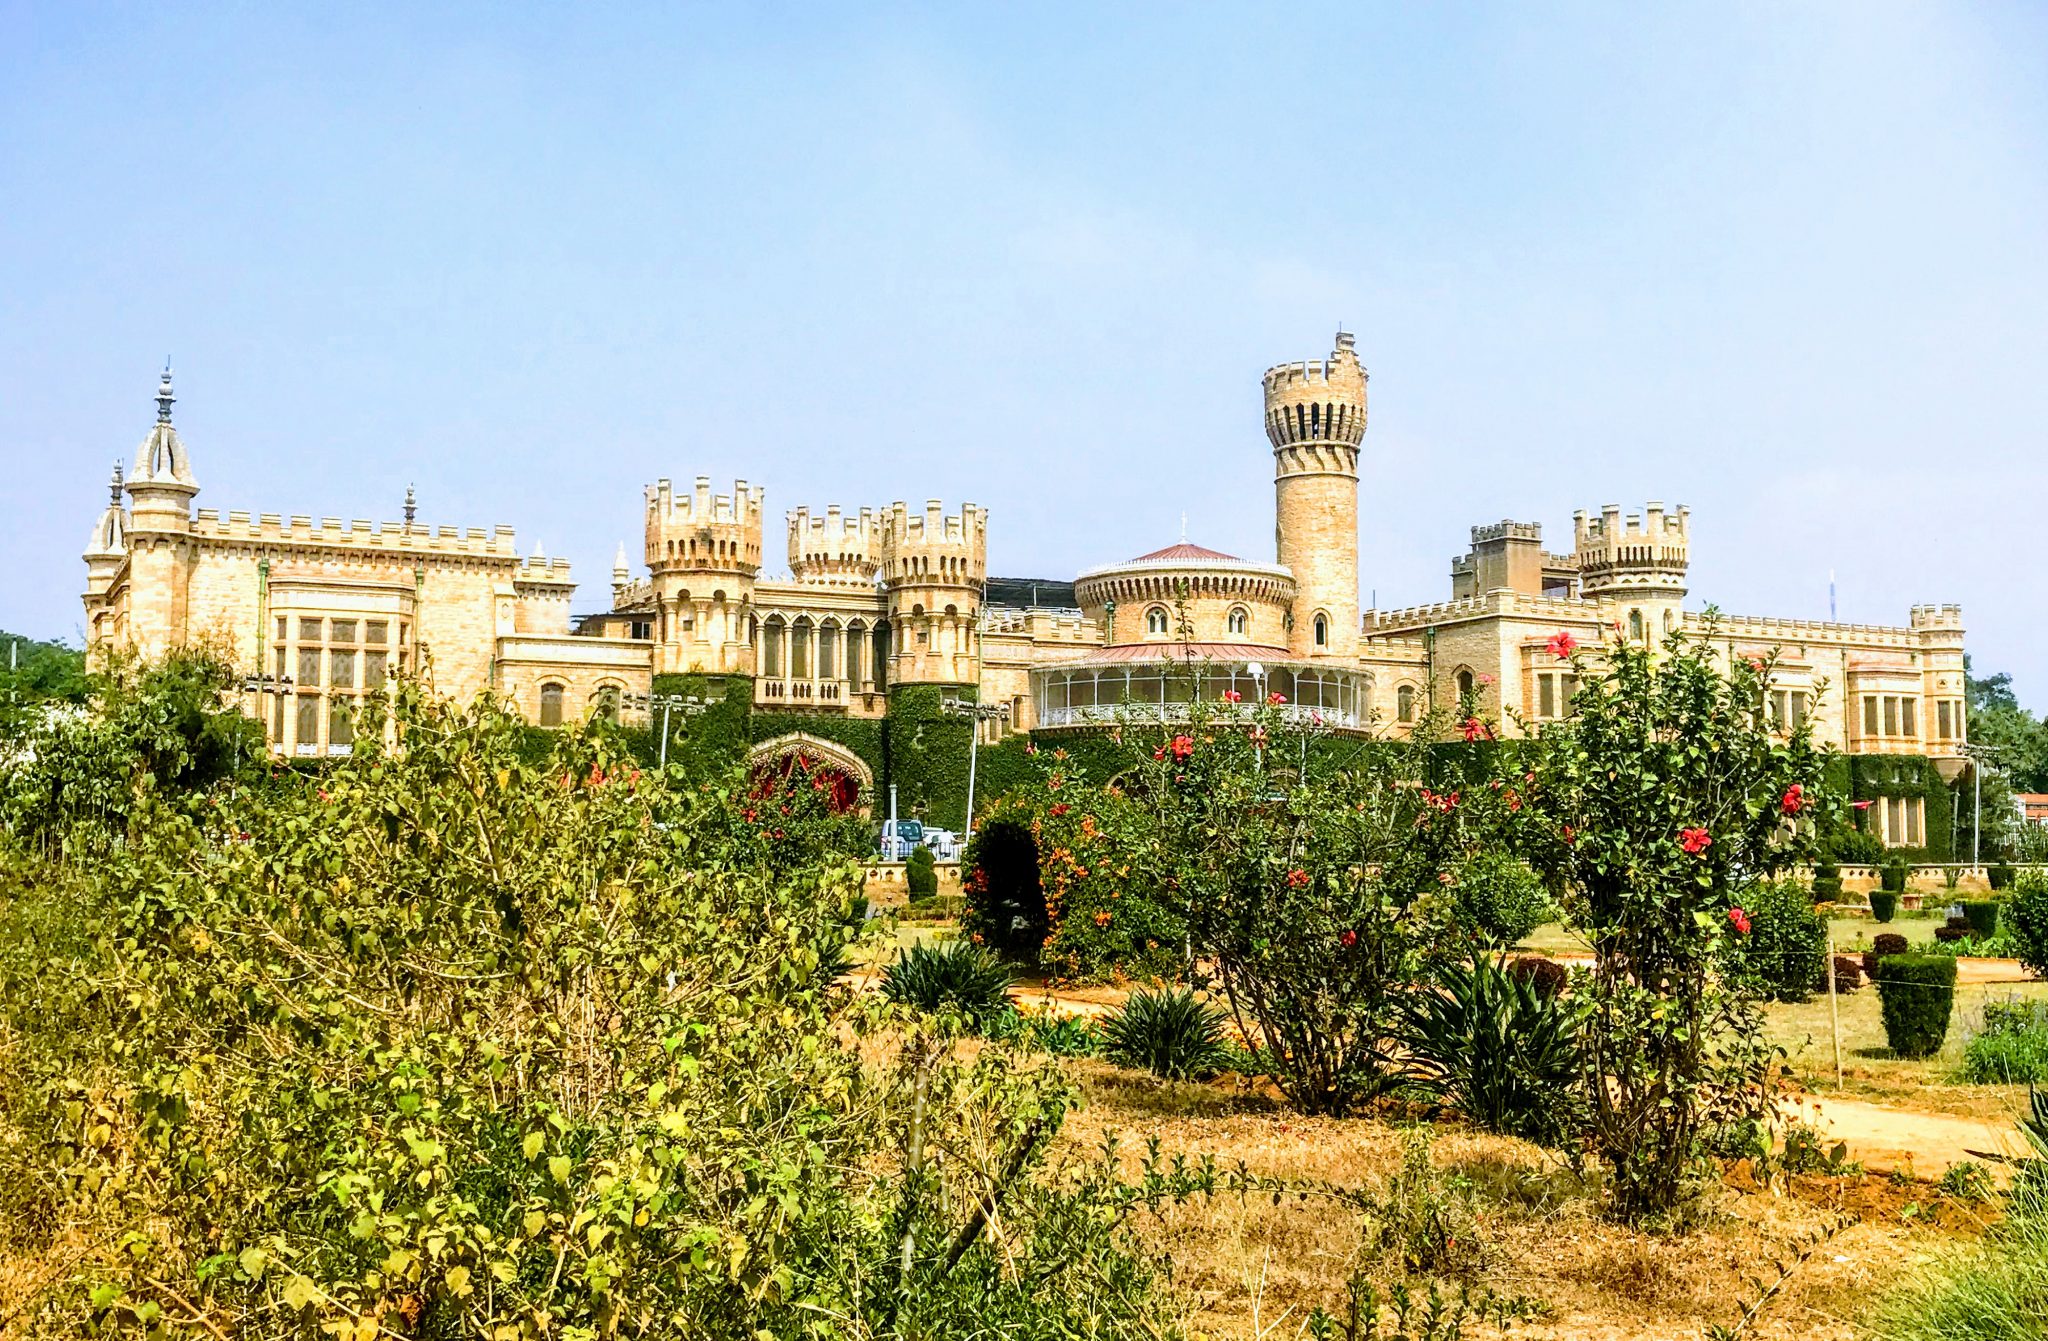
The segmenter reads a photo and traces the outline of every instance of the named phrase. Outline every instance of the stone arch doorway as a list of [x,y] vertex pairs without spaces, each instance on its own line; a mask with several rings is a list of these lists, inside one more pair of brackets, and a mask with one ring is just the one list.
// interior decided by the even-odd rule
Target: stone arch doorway
[[863,794],[872,796],[874,784],[872,770],[857,753],[838,743],[797,731],[756,744],[748,753],[749,774],[760,781],[784,779],[800,771],[827,783],[832,810],[843,813],[858,808]]

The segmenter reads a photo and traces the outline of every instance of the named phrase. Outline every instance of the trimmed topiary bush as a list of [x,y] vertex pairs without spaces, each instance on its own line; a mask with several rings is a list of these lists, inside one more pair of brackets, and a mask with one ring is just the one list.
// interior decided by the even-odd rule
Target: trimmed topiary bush
[[1950,917],[1945,924],[1934,932],[1934,939],[1938,942],[1946,944],[1971,939],[1972,933],[1968,920],[1960,915]]
[[1992,891],[2005,891],[2014,884],[2016,872],[2012,866],[2002,861],[1993,864],[1987,868],[1987,880]]
[[1456,889],[1459,907],[1465,918],[1493,944],[1511,946],[1558,915],[1538,875],[1521,859],[1501,853],[1487,853],[1470,860],[1459,873]]
[[1895,1054],[1903,1058],[1924,1058],[1938,1052],[1946,1036],[1952,1014],[1957,962],[1948,956],[1899,954],[1881,957],[1875,979],[1888,1043]]
[[1226,1013],[1186,988],[1135,991],[1101,1026],[1102,1054],[1110,1060],[1170,1080],[1203,1080],[1229,1067],[1232,1055],[1225,1029]]
[[1906,891],[1910,869],[1904,858],[1895,856],[1886,860],[1880,869],[1881,888],[1885,891],[1896,893],[1902,893]]
[[1811,887],[1813,902],[1838,902],[1842,893],[1842,887],[1839,866],[1831,860],[1822,860],[1814,866]]
[[1898,892],[1886,890],[1878,890],[1870,892],[1869,901],[1873,919],[1880,924],[1886,924],[1892,921],[1896,913],[1900,897]]
[[1961,906],[1964,919],[1970,932],[1978,938],[1990,938],[1997,933],[2000,914],[2000,902],[1991,900],[1962,901]]
[[1744,896],[1741,907],[1751,927],[1747,934],[1730,938],[1730,954],[1739,975],[1755,989],[1776,1000],[1790,1002],[1804,1001],[1826,984],[1826,923],[1815,911],[1807,892],[1791,879],[1756,885]]
[[1876,979],[1878,962],[1885,956],[1908,953],[1910,948],[1908,939],[1903,935],[1895,933],[1881,933],[1875,937],[1872,950],[1863,955],[1863,965],[1865,976],[1872,980]]
[[2016,957],[2035,974],[2048,977],[2048,872],[2030,871],[2014,882],[2012,897],[2008,900],[2004,918],[2008,933],[2015,943]]
[[1861,959],[1853,955],[1842,954],[1833,956],[1832,963],[1836,993],[1850,993],[1859,989],[1864,983],[1864,972]]
[[928,848],[920,846],[912,850],[906,860],[905,880],[908,897],[915,902],[920,902],[936,896],[938,887],[935,858]]
[[1552,999],[1562,993],[1568,981],[1568,972],[1564,966],[1553,960],[1540,956],[1524,956],[1513,960],[1508,964],[1507,973],[1517,981],[1529,983],[1539,996]]

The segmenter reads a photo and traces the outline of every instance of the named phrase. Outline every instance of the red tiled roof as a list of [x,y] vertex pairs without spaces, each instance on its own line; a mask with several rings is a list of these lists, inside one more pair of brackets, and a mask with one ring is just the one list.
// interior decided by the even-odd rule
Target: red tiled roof
[[1140,556],[1126,562],[1142,562],[1188,560],[1217,560],[1235,562],[1242,561],[1234,556],[1183,541]]

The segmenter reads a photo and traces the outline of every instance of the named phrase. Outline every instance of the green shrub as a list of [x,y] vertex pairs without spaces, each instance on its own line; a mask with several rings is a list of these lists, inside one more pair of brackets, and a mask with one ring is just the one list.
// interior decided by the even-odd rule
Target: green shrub
[[1938,1052],[1946,1036],[1953,1007],[1957,963],[1950,957],[1927,954],[1895,954],[1879,959],[1876,980],[1887,1039],[1892,1051],[1902,1058],[1923,1058]]
[[1457,887],[1458,905],[1467,922],[1492,944],[1510,947],[1558,915],[1537,874],[1521,859],[1503,853],[1489,852],[1468,861],[1458,873]]
[[1870,892],[1869,903],[1873,918],[1877,923],[1888,924],[1893,920],[1898,907],[1900,896],[1896,891],[1884,890]]
[[1828,842],[1829,855],[1835,860],[1855,865],[1875,866],[1883,862],[1884,852],[1882,844],[1876,836],[1860,830],[1846,828],[1837,832]]
[[1907,887],[1910,869],[1903,857],[1894,856],[1884,861],[1880,870],[1881,888],[1886,891],[1896,893],[1903,893]]
[[1110,1060],[1172,1080],[1203,1079],[1229,1067],[1232,1057],[1225,1030],[1225,1011],[1199,998],[1187,987],[1136,991],[1102,1024],[1102,1054]]
[[1509,962],[1507,972],[1518,981],[1527,981],[1541,996],[1555,997],[1562,993],[1568,981],[1568,972],[1562,964],[1542,956],[1521,956]]
[[1998,932],[2001,904],[1994,900],[1968,900],[1961,903],[1964,918],[1972,934],[1981,938],[1990,938]]
[[1966,1082],[2003,1084],[2048,1082],[2048,1003],[2015,1001],[1985,1003],[1983,1024],[1967,1045],[1958,1077]]
[[1990,888],[1994,891],[2004,891],[2010,888],[2015,880],[2015,868],[2002,861],[1993,864],[1987,868],[1987,878]]
[[1576,1129],[1576,1008],[1540,988],[1535,975],[1518,976],[1487,955],[1479,955],[1468,965],[1448,965],[1439,971],[1437,988],[1414,993],[1403,1003],[1401,1039],[1411,1056],[1411,1089],[1442,1103],[1483,1127],[1548,1144],[1564,1140]]
[[1840,900],[1842,893],[1842,883],[1839,876],[1833,877],[1815,876],[1811,883],[1811,898],[1814,903],[1832,903]]
[[1740,977],[1754,989],[1776,1000],[1790,1002],[1804,1001],[1825,985],[1827,931],[1824,919],[1815,912],[1807,892],[1790,879],[1757,884],[1743,896],[1742,909],[1752,928],[1746,935],[1730,938],[1730,955]]
[[1101,1036],[1093,1021],[1081,1015],[1057,1015],[1048,1010],[1021,1010],[1013,1008],[989,1017],[980,1030],[982,1037],[998,1041],[1017,1042],[1055,1056],[1072,1057],[1094,1055],[1100,1048]]
[[1986,1231],[1981,1241],[1939,1253],[1924,1262],[1874,1307],[1866,1333],[1875,1341],[1999,1341],[2040,1336],[2044,1294],[2048,1292],[2048,1190],[2016,1183],[2006,1203],[2006,1215]]
[[1880,960],[1889,955],[1909,953],[1910,944],[1906,936],[1896,933],[1880,933],[1874,939],[1872,949],[1863,955],[1863,967],[1865,977],[1874,981],[1877,974],[1877,967]]
[[1009,1007],[1008,991],[1015,978],[1002,958],[964,938],[937,945],[919,944],[909,948],[883,970],[882,987],[887,998],[929,1012],[952,1009],[966,1016],[977,1028],[986,1025]]
[[1039,849],[1023,805],[999,800],[974,831],[962,866],[962,886],[968,909],[963,917],[963,931],[981,936],[982,942],[1013,961],[1035,964],[1049,931],[1049,917],[1041,881]]
[[920,846],[912,850],[906,860],[905,871],[906,890],[910,900],[919,902],[937,896],[938,883],[934,856],[928,848]]
[[2004,917],[2010,935],[2015,943],[2015,954],[2025,966],[2037,975],[2048,977],[2048,872],[2032,870],[2015,880]]

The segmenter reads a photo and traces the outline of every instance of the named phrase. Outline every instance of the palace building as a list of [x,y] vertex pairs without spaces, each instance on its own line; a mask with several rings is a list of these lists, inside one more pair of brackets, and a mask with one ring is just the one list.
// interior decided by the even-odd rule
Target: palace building
[[[462,699],[491,690],[543,726],[630,702],[677,674],[746,685],[752,711],[791,729],[759,742],[764,758],[808,748],[872,786],[875,762],[834,744],[833,720],[888,719],[895,690],[924,685],[1008,707],[1008,719],[983,722],[983,739],[1092,730],[1131,710],[1171,717],[1193,697],[1283,695],[1288,713],[1321,731],[1362,735],[1407,733],[1433,703],[1472,698],[1489,717],[1540,722],[1570,714],[1574,672],[1548,649],[1561,630],[1590,648],[1615,635],[1642,642],[1705,627],[1702,613],[1686,610],[1689,511],[1658,505],[1575,514],[1569,553],[1547,551],[1539,524],[1507,520],[1471,528],[1469,551],[1451,560],[1448,599],[1399,609],[1359,609],[1358,466],[1367,426],[1367,374],[1347,333],[1325,358],[1276,365],[1262,379],[1263,428],[1275,467],[1275,551],[1269,560],[1237,557],[1183,541],[1055,583],[988,576],[989,511],[977,506],[796,507],[783,515],[784,571],[770,571],[765,490],[742,481],[723,494],[701,476],[684,490],[661,478],[644,491],[639,567],[618,551],[606,610],[574,618],[568,562],[517,550],[513,530],[421,525],[408,492],[403,520],[383,523],[192,507],[200,487],[173,421],[169,370],[158,388],[156,421],[90,534],[84,607],[92,650],[149,653],[205,641],[261,679],[249,702],[280,755],[317,757],[350,748],[352,709],[398,673],[427,672],[439,690]],[[1733,656],[1778,655],[1773,711],[1847,756],[1915,756],[1951,783],[1965,768],[1964,630],[1957,605],[1913,605],[1896,627],[1722,614],[1714,633]],[[1869,827],[1894,846],[1929,844],[1925,798],[1904,789],[1875,803]]]

